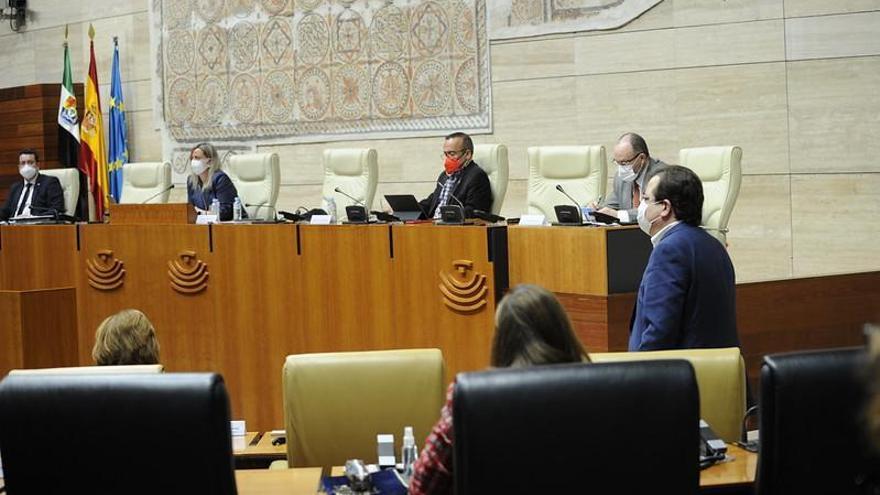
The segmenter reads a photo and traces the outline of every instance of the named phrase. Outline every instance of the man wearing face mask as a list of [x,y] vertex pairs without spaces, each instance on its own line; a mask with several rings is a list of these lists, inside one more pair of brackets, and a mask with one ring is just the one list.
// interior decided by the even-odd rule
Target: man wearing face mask
[[440,206],[463,206],[465,217],[473,217],[473,210],[491,211],[492,194],[487,174],[472,160],[473,152],[473,143],[470,137],[466,133],[457,132],[446,136],[443,147],[444,165],[444,172],[440,172],[434,192],[420,203],[428,218],[440,218]]
[[7,220],[15,217],[53,215],[65,213],[63,190],[60,182],[56,177],[45,175],[39,173],[38,158],[37,151],[30,149],[24,149],[19,154],[19,172],[23,180],[15,182],[11,187],[9,195],[0,213],[0,220]]
[[672,164],[649,178],[646,189],[642,196],[637,215],[640,228],[649,236],[654,247],[640,283],[629,343],[629,351],[690,348],[714,348],[739,346],[736,324],[735,303],[735,275],[733,266],[724,246],[699,226],[702,218],[703,190],[700,179],[688,168]]
[[613,161],[617,166],[617,173],[614,178],[613,189],[605,205],[593,205],[598,208],[600,212],[616,217],[623,223],[635,222],[641,194],[646,184],[646,178],[665,167],[665,163],[650,156],[647,144],[640,135],[633,133],[627,133],[620,137],[613,150]]

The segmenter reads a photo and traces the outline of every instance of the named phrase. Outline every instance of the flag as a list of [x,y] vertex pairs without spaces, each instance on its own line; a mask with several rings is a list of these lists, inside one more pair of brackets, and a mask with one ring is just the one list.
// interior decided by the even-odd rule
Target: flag
[[94,201],[95,213],[95,219],[101,221],[104,217],[106,207],[109,202],[109,195],[106,150],[99,91],[99,85],[96,66],[94,47],[94,28],[90,25],[89,29],[90,45],[90,59],[88,73],[85,84],[84,100],[84,113],[81,122],[80,170],[87,175]]
[[[77,167],[80,144],[80,132],[76,98],[72,81],[70,57],[67,39],[67,27],[65,27],[65,35],[63,61],[63,71],[58,114],[58,139],[59,161],[62,166],[69,167]],[[84,177],[80,173],[80,196],[77,211],[65,213],[82,218],[88,218],[87,207],[87,195]],[[86,209],[84,215],[82,209],[84,204]]]
[[110,193],[117,204],[121,198],[123,179],[123,164],[128,163],[128,151],[124,100],[121,83],[119,60],[118,40],[114,36],[114,54],[111,75],[111,89],[109,119],[109,151],[108,158]]

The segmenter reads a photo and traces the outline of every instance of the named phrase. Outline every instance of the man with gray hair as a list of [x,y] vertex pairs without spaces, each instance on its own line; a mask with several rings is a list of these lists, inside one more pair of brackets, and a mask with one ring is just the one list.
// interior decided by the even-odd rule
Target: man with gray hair
[[612,160],[617,166],[617,172],[614,178],[613,190],[604,204],[600,205],[598,211],[618,218],[623,223],[635,222],[641,195],[648,180],[653,174],[666,167],[665,163],[650,156],[648,147],[643,137],[635,133],[629,132],[622,135],[613,149]]

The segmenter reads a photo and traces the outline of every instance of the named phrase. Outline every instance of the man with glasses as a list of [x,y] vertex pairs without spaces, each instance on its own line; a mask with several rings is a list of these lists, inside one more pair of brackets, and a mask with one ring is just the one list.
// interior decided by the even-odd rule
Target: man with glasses
[[492,194],[487,174],[472,160],[473,154],[473,142],[467,134],[460,132],[456,132],[446,136],[443,147],[444,171],[440,173],[434,192],[420,203],[428,218],[440,219],[440,206],[462,206],[465,217],[473,217],[473,210],[491,211],[492,202]]
[[629,351],[692,348],[714,348],[739,346],[736,324],[735,299],[735,275],[732,263],[724,246],[700,227],[704,197],[701,181],[692,170],[678,165],[670,165],[651,177],[642,196],[637,215],[640,228],[649,236],[654,247],[640,283],[629,343]]
[[635,222],[641,194],[649,177],[667,165],[651,157],[646,142],[640,135],[629,132],[620,137],[612,152],[613,161],[617,166],[617,173],[614,178],[613,190],[605,204],[599,206],[599,212],[617,217],[623,223]]
[[61,214],[65,213],[63,190],[59,180],[55,177],[41,174],[39,172],[38,156],[36,151],[32,149],[25,149],[19,152],[19,173],[22,179],[13,183],[5,203],[0,212],[0,220],[7,220],[11,218]]

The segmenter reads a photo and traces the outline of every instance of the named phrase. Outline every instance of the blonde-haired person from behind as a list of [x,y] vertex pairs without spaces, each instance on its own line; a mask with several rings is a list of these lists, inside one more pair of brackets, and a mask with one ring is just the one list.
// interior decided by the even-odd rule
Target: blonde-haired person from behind
[[152,324],[143,312],[134,309],[125,309],[105,319],[97,328],[95,343],[92,352],[92,356],[98,366],[159,364],[159,344]]
[[[553,294],[542,287],[523,284],[512,288],[499,304],[496,311],[495,328],[491,351],[490,365],[495,368],[518,367],[590,361],[584,348],[574,333],[569,319],[562,306]],[[448,387],[446,404],[442,408],[440,418],[433,428],[416,463],[409,487],[409,495],[423,495],[452,494],[453,470],[453,424],[452,419],[454,382]]]

